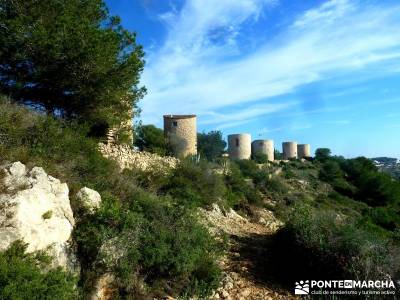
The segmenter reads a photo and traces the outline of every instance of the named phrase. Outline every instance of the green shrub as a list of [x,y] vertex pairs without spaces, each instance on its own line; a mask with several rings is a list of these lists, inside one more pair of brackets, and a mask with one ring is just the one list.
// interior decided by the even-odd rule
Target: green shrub
[[[128,203],[120,204],[111,198],[106,198],[99,211],[89,219],[85,219],[75,232],[75,240],[78,242],[80,257],[85,258],[84,266],[91,271],[84,280],[90,290],[93,272],[104,272],[111,269],[116,274],[120,295],[135,293],[135,281],[139,277],[145,278],[145,282],[151,290],[155,290],[176,294],[206,295],[215,287],[220,278],[220,272],[215,260],[222,253],[222,246],[217,243],[197,220],[192,211],[182,206],[175,206],[170,198],[159,198],[144,192],[139,192]],[[103,243],[111,240],[123,252],[118,259],[108,258],[98,251]]]
[[268,156],[265,154],[261,153],[257,153],[253,155],[252,154],[252,158],[254,161],[255,162],[259,164],[264,164],[268,162]]
[[181,203],[187,206],[195,207],[202,206],[210,206],[211,204],[222,200],[225,194],[226,189],[222,175],[217,174],[210,164],[205,161],[198,163],[195,162],[190,159],[186,159],[181,162],[165,180],[161,185],[160,190],[165,194],[167,194],[176,199]]
[[197,146],[198,152],[202,158],[204,158],[209,161],[214,161],[221,157],[223,153],[226,146],[226,142],[223,139],[221,131],[212,131],[208,133],[203,132],[197,134]]
[[152,125],[143,125],[139,124],[141,125],[136,126],[135,131],[136,137],[135,144],[140,150],[158,154],[163,156],[167,154],[167,147],[163,130]]
[[246,179],[239,166],[241,166],[246,174],[255,176],[256,173],[251,166],[257,165],[253,162],[247,161],[242,161],[242,163],[231,163],[230,165],[228,174],[225,177],[225,182],[228,190],[227,195],[228,203],[233,206],[237,208],[242,207],[248,204],[255,204],[260,205],[262,201],[260,191],[254,188],[253,181],[250,177]]
[[282,270],[289,268],[294,272],[288,275],[277,269],[280,277],[288,283],[298,278],[339,279],[345,278],[363,280],[373,280],[382,279],[388,274],[394,275],[399,271],[398,267],[393,268],[392,262],[400,257],[400,248],[384,235],[368,226],[363,226],[354,219],[341,215],[329,210],[318,210],[303,204],[297,204],[292,211],[285,228],[279,232],[275,240],[276,244],[276,259],[283,263],[278,267]]
[[45,271],[51,259],[47,256],[41,253],[33,254],[29,254],[25,253],[27,245],[20,242],[15,242],[5,251],[0,253],[0,299],[10,299],[8,300],[21,299],[76,299],[78,295],[74,287],[76,282],[73,276],[67,273],[60,268],[52,269]]

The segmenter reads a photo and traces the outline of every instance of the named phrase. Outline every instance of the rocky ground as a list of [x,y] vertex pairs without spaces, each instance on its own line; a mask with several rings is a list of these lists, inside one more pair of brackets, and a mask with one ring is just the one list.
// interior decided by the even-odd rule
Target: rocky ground
[[228,238],[229,248],[228,252],[221,263],[224,273],[224,277],[219,288],[213,293],[211,299],[252,300],[285,299],[297,299],[288,291],[280,287],[271,280],[267,279],[266,273],[268,264],[266,260],[269,239],[283,224],[275,218],[272,212],[264,209],[259,209],[255,212],[255,216],[250,220],[241,216],[232,210],[224,212],[215,204],[211,211],[201,210],[201,214],[210,226],[212,233],[218,235],[226,235]]

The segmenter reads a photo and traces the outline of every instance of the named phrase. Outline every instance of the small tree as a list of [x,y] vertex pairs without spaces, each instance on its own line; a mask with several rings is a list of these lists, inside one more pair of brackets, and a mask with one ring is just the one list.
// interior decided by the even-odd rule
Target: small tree
[[164,134],[163,130],[152,125],[140,125],[136,127],[136,139],[135,144],[139,149],[143,151],[147,151],[161,155],[165,155],[167,151],[166,146]]
[[110,16],[102,0],[61,0],[57,1],[37,0],[2,0],[0,4],[0,91],[20,102],[38,106],[57,116],[88,122],[98,131],[106,132],[107,128],[120,124],[132,118],[133,109],[146,90],[139,87],[139,80],[144,64],[142,47],[136,44],[136,34],[128,31],[121,26],[119,18]]
[[331,156],[331,150],[328,148],[317,148],[315,152],[315,159],[318,160],[323,161],[327,159]]
[[283,159],[283,155],[282,154],[279,150],[275,149],[274,150],[274,159],[277,160],[281,160]]
[[197,140],[198,152],[209,161],[213,161],[220,157],[223,153],[227,143],[223,140],[221,131],[212,131],[208,133],[198,133]]

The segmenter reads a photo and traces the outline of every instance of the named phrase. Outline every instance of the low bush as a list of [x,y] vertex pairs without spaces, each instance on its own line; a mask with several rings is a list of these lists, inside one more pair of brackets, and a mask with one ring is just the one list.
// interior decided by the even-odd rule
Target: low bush
[[167,178],[163,178],[159,185],[159,191],[166,195],[169,195],[185,206],[196,207],[200,206],[204,207],[209,206],[213,203],[218,202],[222,202],[226,192],[226,188],[223,175],[217,174],[214,169],[212,164],[205,161],[202,161],[198,163],[190,159],[187,159],[182,161],[172,172]]
[[[250,166],[254,164],[254,162],[244,161],[242,164],[235,163],[231,163],[229,169],[229,173],[225,177],[225,181],[228,191],[227,196],[228,202],[232,206],[236,208],[242,208],[249,204],[255,204],[260,205],[262,202],[262,198],[259,190],[255,188],[253,178],[246,178],[246,175],[255,175],[255,173]],[[242,170],[244,170],[245,176],[242,171]]]
[[[205,296],[218,284],[220,277],[220,271],[215,261],[223,251],[223,246],[216,242],[198,221],[192,211],[183,206],[176,206],[169,197],[160,198],[139,190],[135,197],[127,203],[122,204],[117,202],[112,198],[106,198],[103,202],[101,209],[94,215],[84,219],[75,232],[75,239],[78,243],[80,256],[85,258],[83,264],[89,271],[83,280],[86,287],[89,291],[93,283],[93,273],[111,270],[117,275],[117,282],[120,295],[131,295],[137,293],[136,284],[139,278],[143,278],[151,293],[160,293],[177,295],[185,294]],[[114,251],[118,253],[116,258]]]
[[[275,268],[280,279],[289,285],[299,278],[338,279],[371,280],[384,279],[388,274],[393,276],[397,269],[392,266],[393,261],[398,261],[400,254],[400,250],[393,242],[384,235],[368,226],[362,226],[358,221],[336,213],[330,210],[319,210],[303,204],[297,204],[292,211],[285,228],[278,233],[275,239],[275,260],[281,264]],[[286,270],[291,269],[290,275]]]
[[12,244],[6,251],[0,253],[0,299],[10,300],[19,299],[75,299],[78,297],[77,291],[75,288],[76,281],[74,277],[60,268],[56,268],[48,270],[48,266],[51,259],[43,253],[37,253],[27,254],[26,249],[27,245],[17,241]]

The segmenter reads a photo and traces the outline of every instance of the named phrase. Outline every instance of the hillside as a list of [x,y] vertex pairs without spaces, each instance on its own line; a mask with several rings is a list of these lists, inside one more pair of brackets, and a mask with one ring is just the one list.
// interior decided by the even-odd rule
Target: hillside
[[[59,276],[67,276],[69,282],[77,284],[79,290],[71,291],[72,284],[65,286],[56,282],[53,288],[64,290],[61,300],[100,294],[97,299],[161,299],[165,297],[243,299],[289,299],[293,297],[293,283],[300,278],[356,278],[363,279],[398,278],[400,257],[399,241],[400,183],[377,170],[369,160],[362,158],[347,160],[340,157],[317,156],[315,160],[292,161],[260,164],[250,161],[230,161],[223,159],[213,162],[184,160],[160,173],[156,162],[149,168],[142,168],[140,164],[128,164],[130,169],[121,169],[121,162],[105,158],[99,150],[99,140],[87,137],[85,128],[73,123],[67,123],[14,104],[3,98],[0,103],[0,132],[3,138],[0,148],[0,165],[20,160],[29,170],[38,165],[53,177],[68,184],[70,204],[76,221],[69,241],[73,246],[80,270],[73,280],[68,274],[74,270],[56,271]],[[17,251],[7,250],[0,259],[13,256],[13,263],[3,266],[3,283],[23,281],[28,274],[12,275],[22,265],[41,277],[46,273]],[[85,186],[100,193],[101,203],[88,212],[84,198],[78,194]],[[43,218],[45,224],[54,217],[48,212]],[[52,290],[43,289],[41,297],[51,295]],[[30,297],[28,288],[24,297]],[[14,298],[21,292],[14,291]],[[0,226],[0,234],[6,228]]]

